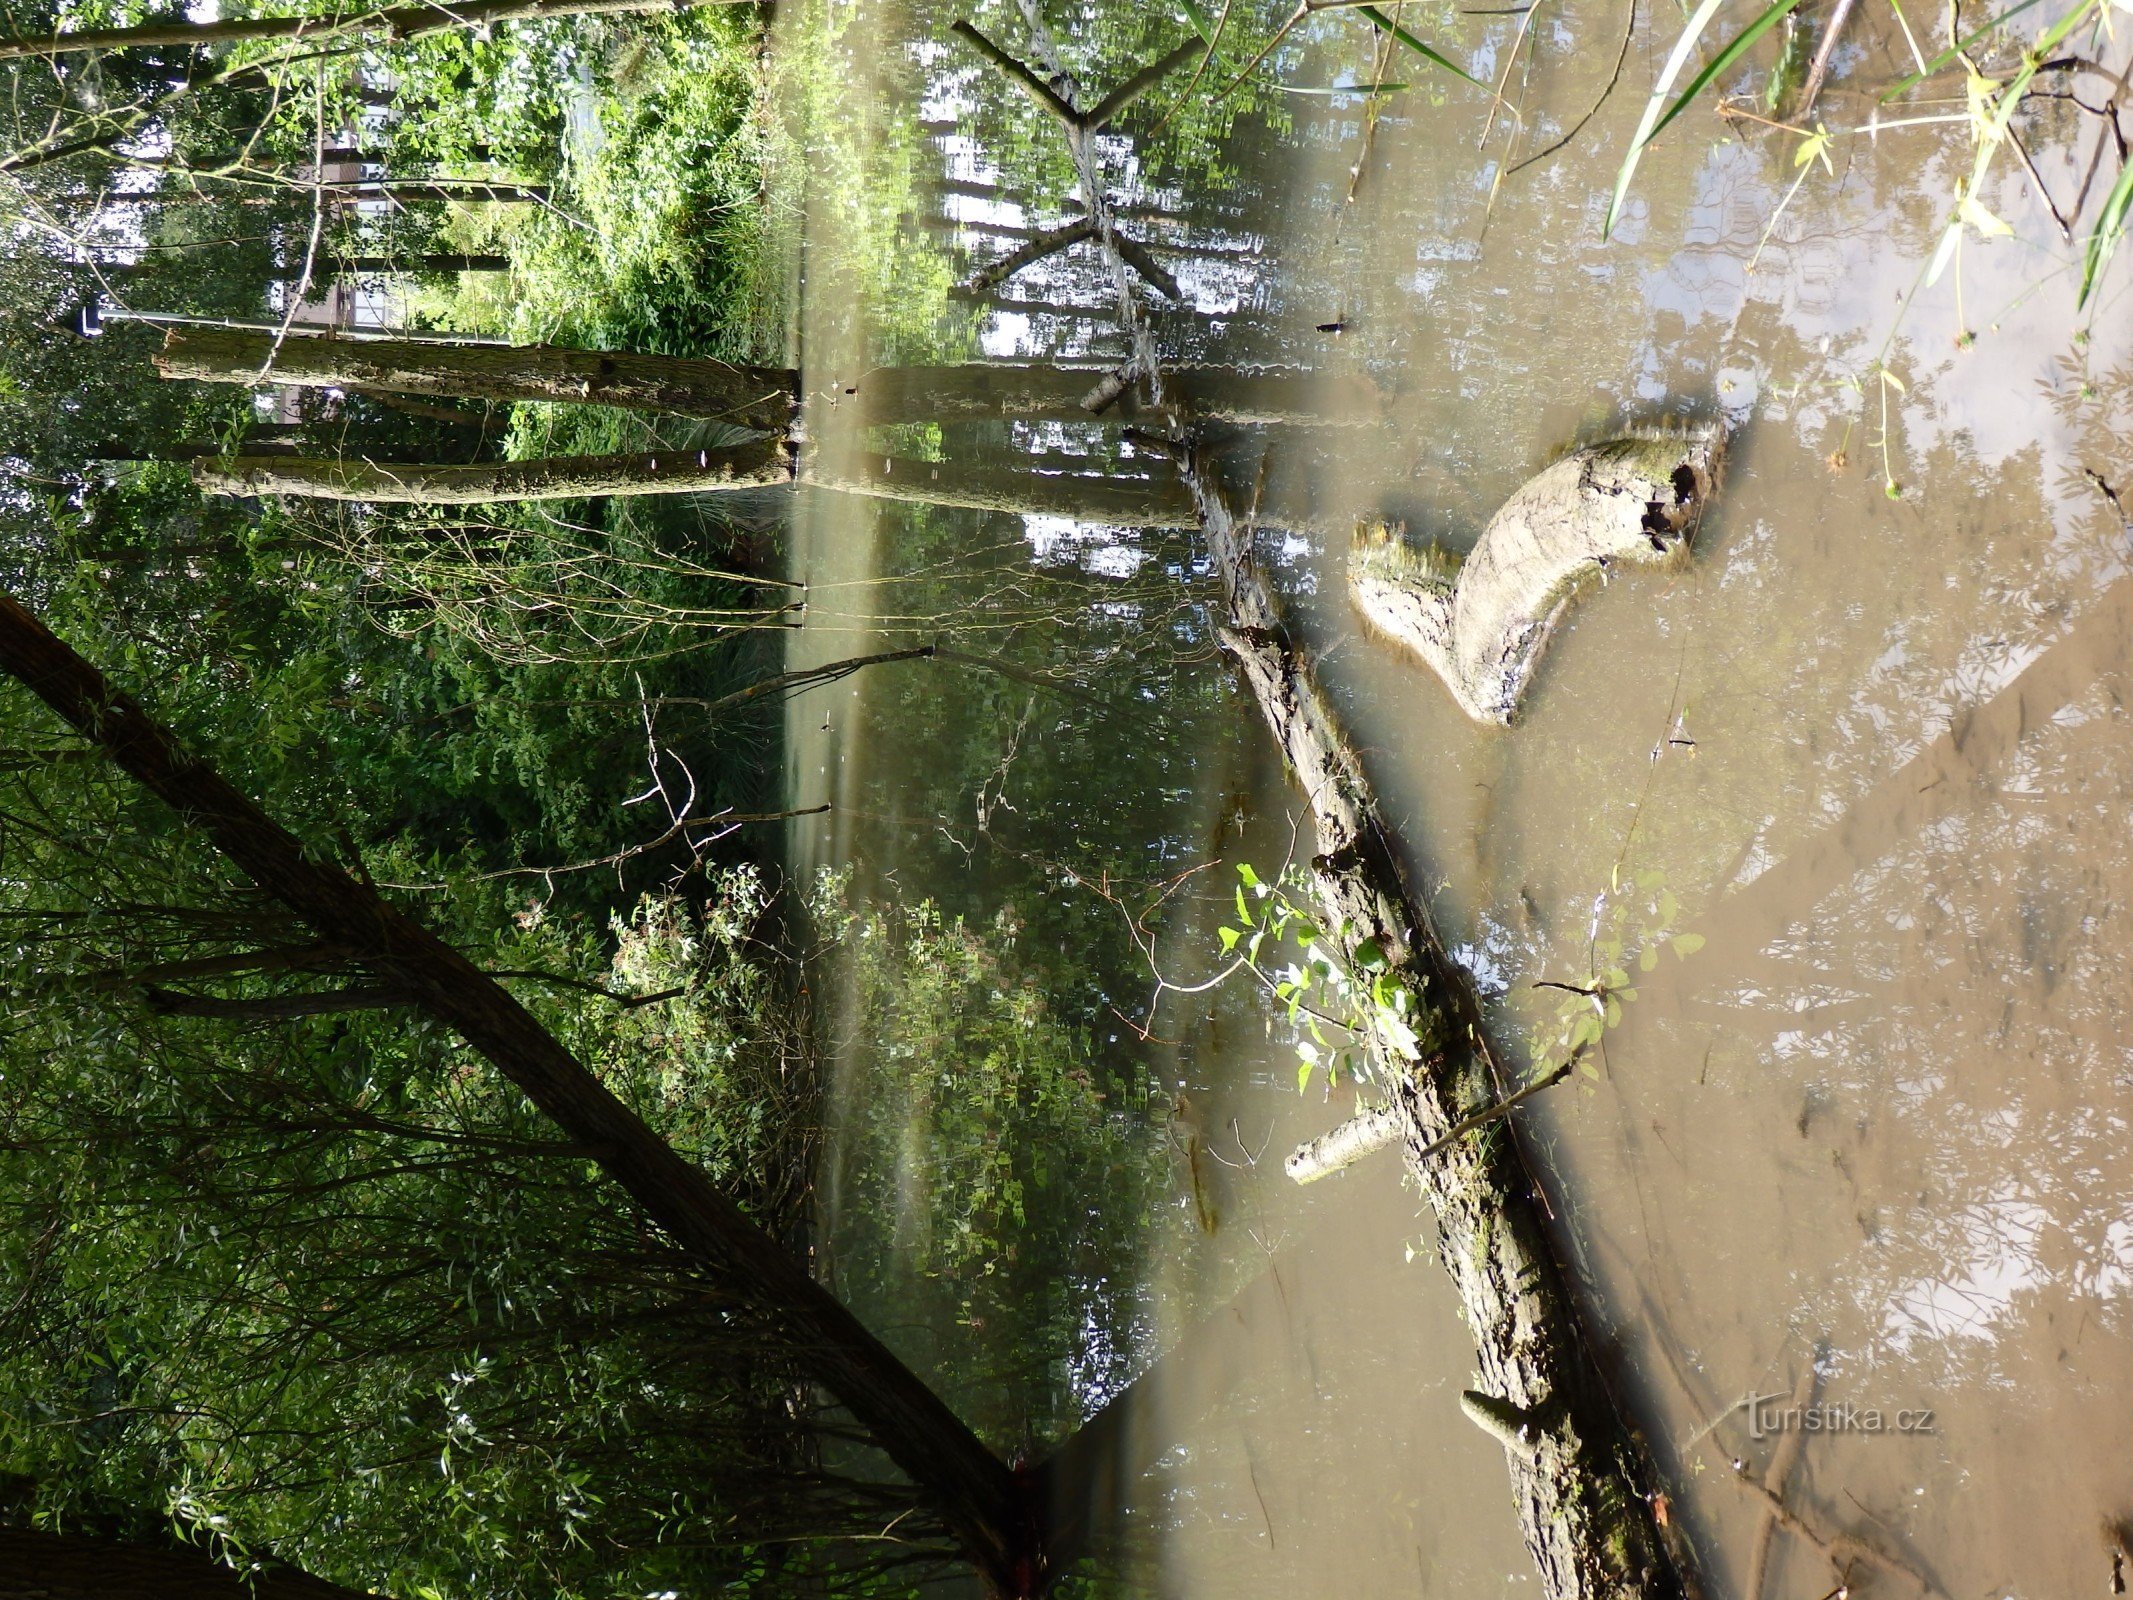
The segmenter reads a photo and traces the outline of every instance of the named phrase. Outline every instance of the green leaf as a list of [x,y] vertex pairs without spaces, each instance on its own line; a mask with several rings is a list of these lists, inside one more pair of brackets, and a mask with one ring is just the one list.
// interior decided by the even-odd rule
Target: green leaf
[[1694,954],[1703,948],[1706,942],[1705,936],[1694,933],[1685,933],[1674,936],[1670,942],[1678,957],[1685,958]]
[[1819,158],[1827,172],[1834,174],[1833,164],[1830,160],[1828,152],[1832,137],[1825,126],[1818,123],[1815,132],[1804,139],[1794,156],[1795,169],[1804,168]]
[[1661,70],[1618,177],[1603,225],[1603,239],[1610,236],[1643,150],[1715,78],[1730,67],[1803,0],[1776,0],[1713,58],[1669,108],[1664,101],[1705,31],[1717,14],[1724,0],[1702,0]]
[[1879,97],[1881,103],[1886,103],[1957,59],[1961,54],[2007,21],[2038,4],[2041,0],[2021,0],[2018,4],[1988,21],[1931,59],[1918,71],[1899,82]]
[[1365,18],[1391,33],[1393,37],[1428,60],[1487,93],[1494,94],[1488,85],[1475,78],[1397,24],[1377,6],[1371,5],[1358,8]]
[[1240,885],[1235,892],[1235,904],[1240,921],[1252,925],[1256,920],[1246,902],[1243,889]]
[[2077,300],[2077,309],[2085,307],[2099,278],[2126,229],[2129,208],[2133,208],[2133,162],[2121,167],[2116,181],[2106,199],[2088,243],[2081,286]]
[[1366,970],[1375,970],[1384,968],[1387,964],[1386,958],[1380,942],[1374,938],[1366,938],[1356,946],[1355,955],[1356,964]]
[[1299,1093],[1305,1092],[1308,1088],[1313,1069],[1311,1061],[1305,1060],[1299,1065],[1297,1084]]
[[1190,25],[1201,40],[1212,47],[1215,41],[1213,19],[1193,0],[1180,0],[1181,8]]
[[1247,862],[1239,862],[1237,866],[1237,873],[1244,886],[1257,890],[1261,885],[1261,880],[1252,865]]
[[1225,954],[1232,952],[1242,937],[1241,930],[1225,925],[1218,929],[1218,935],[1221,941],[1221,948]]
[[1656,967],[1658,960],[1657,946],[1647,945],[1640,952],[1638,958],[1638,966],[1641,971],[1650,972]]
[[1965,193],[1957,202],[1957,217],[1972,227],[1984,238],[2013,236],[2013,228],[1993,213],[1973,196]]

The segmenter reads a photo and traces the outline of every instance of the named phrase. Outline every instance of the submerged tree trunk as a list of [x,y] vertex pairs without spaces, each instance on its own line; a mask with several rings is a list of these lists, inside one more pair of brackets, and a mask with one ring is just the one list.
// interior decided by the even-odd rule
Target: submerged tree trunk
[[447,398],[590,403],[719,420],[781,434],[789,427],[797,398],[794,375],[787,370],[730,364],[713,360],[577,350],[548,346],[500,346],[406,337],[383,339],[249,329],[173,327],[155,363],[165,378],[246,384],[282,383],[305,387],[379,390]]
[[403,990],[432,1019],[459,1034],[600,1165],[680,1247],[758,1309],[800,1364],[855,1417],[873,1443],[910,1478],[996,1594],[1032,1593],[1044,1577],[1039,1531],[1025,1486],[932,1391],[789,1254],[617,1097],[492,977],[356,876],[319,858],[152,719],[10,597],[0,594],[0,669],[14,676],[125,771],[206,834],[224,857],[325,941],[343,946],[377,982]]
[[360,458],[307,458],[274,454],[217,457],[194,462],[193,477],[204,493],[240,496],[280,495],[376,503],[461,504],[718,491],[791,482],[794,468],[782,441],[764,438],[717,450],[685,450],[449,465],[383,463]]
[[22,1528],[0,1527],[0,1600],[378,1600],[377,1596],[324,1580],[292,1567],[272,1564],[242,1575],[191,1548],[110,1541]]
[[354,33],[373,33],[396,39],[505,21],[581,15],[666,10],[671,0],[466,0],[462,3],[359,10],[325,16],[246,17],[184,23],[164,20],[136,26],[70,31],[45,37],[0,40],[0,60],[144,47],[210,47],[235,43],[276,40],[319,40]]

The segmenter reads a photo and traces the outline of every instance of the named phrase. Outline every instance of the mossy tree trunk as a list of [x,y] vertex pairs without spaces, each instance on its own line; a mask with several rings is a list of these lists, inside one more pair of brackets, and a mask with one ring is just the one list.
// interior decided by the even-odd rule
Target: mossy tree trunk
[[[1536,1182],[1505,1127],[1493,1123],[1453,1138],[1475,1113],[1501,1097],[1474,996],[1408,882],[1398,846],[1356,752],[1264,574],[1250,528],[1233,515],[1218,470],[1193,431],[1188,395],[1172,388],[1114,228],[1093,132],[1104,110],[1151,78],[1150,68],[1086,113],[1034,0],[1019,5],[1047,74],[1042,77],[964,21],[953,28],[1060,123],[1117,294],[1118,312],[1153,407],[1170,411],[1177,476],[1191,497],[1220,593],[1218,634],[1306,802],[1319,846],[1309,872],[1321,920],[1351,970],[1379,970],[1413,996],[1419,1060],[1378,1050],[1411,1173],[1438,1219],[1438,1248],[1476,1341],[1480,1386],[1464,1397],[1463,1411],[1505,1445],[1522,1533],[1549,1600],[1684,1600],[1688,1588],[1663,1531],[1661,1503],[1645,1453],[1622,1421],[1595,1348],[1535,1206]],[[1054,1494],[1055,1556],[1065,1558],[1090,1524],[1087,1486],[1116,1476],[1115,1441],[1097,1433],[1084,1450],[1072,1439],[1042,1470]]]

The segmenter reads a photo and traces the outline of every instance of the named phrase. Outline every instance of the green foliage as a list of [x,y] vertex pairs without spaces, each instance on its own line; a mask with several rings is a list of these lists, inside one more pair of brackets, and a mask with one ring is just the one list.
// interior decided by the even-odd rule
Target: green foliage
[[1624,1006],[1638,998],[1629,965],[1646,974],[1657,968],[1662,950],[1670,948],[1679,960],[1701,950],[1706,940],[1700,933],[1674,931],[1681,908],[1662,871],[1648,868],[1636,873],[1627,891],[1617,877],[1606,893],[1595,899],[1587,944],[1587,972],[1582,982],[1547,980],[1532,986],[1557,998],[1531,1026],[1527,1048],[1535,1061],[1561,1057],[1577,1060],[1587,1079],[1600,1076],[1588,1055],[1622,1019]]
[[567,129],[558,149],[568,196],[559,208],[494,208],[457,219],[451,236],[468,248],[505,248],[515,262],[508,282],[470,280],[437,306],[443,320],[525,341],[669,354],[776,360],[783,348],[783,252],[789,244],[785,214],[766,199],[767,128],[762,73],[750,25],[730,10],[705,8],[637,22],[607,46],[597,79],[581,57],[562,81],[588,80],[562,109]]
[[[298,940],[301,932],[223,876],[207,851],[95,764],[67,761],[32,722],[11,727],[20,755],[7,776],[9,1002],[0,1029],[0,1475],[29,1482],[47,1522],[141,1528],[156,1519],[233,1557],[264,1549],[343,1582],[405,1595],[573,1597],[678,1590],[780,1595],[797,1583],[863,1585],[876,1544],[835,1545],[912,1511],[905,1491],[850,1483],[823,1467],[810,1404],[785,1351],[738,1304],[698,1278],[528,1105],[446,1033],[396,1010],[240,1026],[153,1014],[128,974]],[[572,926],[529,911],[489,941],[488,953],[538,1012],[662,1133],[777,1232],[799,1226],[815,1123],[805,1004],[768,928],[771,904],[758,877],[742,871],[715,880],[703,915],[664,898],[615,926],[613,954]],[[289,979],[256,974],[211,985],[227,1000],[289,992]]]
[[1669,105],[1667,97],[1725,0],[1701,0],[1659,73],[1619,172],[1603,224],[1603,237],[1612,233],[1642,152],[1700,93],[1745,55],[1761,37],[1793,11],[1801,0],[1774,0],[1713,57]]
[[839,936],[854,995],[842,1051],[861,1053],[870,1069],[846,1102],[841,1181],[887,1186],[887,1192],[849,1196],[833,1247],[846,1292],[896,1301],[900,1322],[931,1326],[935,1345],[924,1354],[966,1416],[994,1443],[1018,1448],[1064,1436],[1088,1404],[1126,1381],[1140,1334],[1129,1281],[1145,1219],[1157,1205],[1169,1161],[1152,1125],[1150,1085],[1102,1078],[1085,1030],[1060,1016],[1049,994],[1058,978],[1056,957],[1029,948],[1017,917],[1004,911],[981,929],[926,902],[848,912]]
[[[1303,870],[1291,868],[1276,882],[1267,883],[1250,863],[1237,864],[1236,923],[1217,930],[1223,954],[1265,987],[1297,1033],[1298,1091],[1307,1089],[1314,1073],[1323,1071],[1329,1088],[1344,1075],[1360,1083],[1374,1080],[1378,1055],[1410,1063],[1422,1059],[1421,1008],[1417,995],[1391,973],[1383,947],[1348,923],[1327,931],[1306,903],[1310,882]],[[1285,948],[1294,948],[1291,958],[1276,965]]]

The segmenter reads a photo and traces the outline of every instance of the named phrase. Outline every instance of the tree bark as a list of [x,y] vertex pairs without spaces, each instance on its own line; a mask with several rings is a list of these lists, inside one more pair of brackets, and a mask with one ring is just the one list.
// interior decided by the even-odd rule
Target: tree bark
[[327,199],[345,201],[389,199],[405,202],[431,201],[510,204],[548,202],[553,192],[549,185],[478,178],[441,178],[407,179],[378,178],[320,182],[301,186],[308,192],[314,189]]
[[[1095,370],[1043,363],[972,364],[873,369],[847,385],[833,386],[824,399],[862,405],[868,424],[1015,418],[1087,422],[1094,420],[1082,402],[1102,373]],[[1324,378],[1298,370],[1184,366],[1165,368],[1165,384],[1203,419],[1255,425],[1314,424],[1368,426],[1383,421],[1383,397],[1373,384],[1357,379]],[[1137,411],[1130,395],[1113,417],[1130,419]]]
[[[277,341],[272,329],[172,328],[156,361],[164,378],[252,385],[267,382],[449,398],[593,403],[718,420],[778,433],[787,430],[799,403],[798,374],[788,369],[735,365],[705,359],[571,350],[548,346],[490,346],[416,337],[370,338],[292,331]],[[1021,419],[1091,421],[1082,403],[1100,372],[1036,362],[878,368],[809,396],[811,404],[860,404],[869,424]],[[1203,418],[1245,424],[1375,425],[1383,418],[1383,396],[1365,379],[1328,379],[1293,370],[1186,366],[1166,369],[1166,383]],[[1127,420],[1137,413],[1130,395],[1112,417]]]
[[1045,1579],[1039,1529],[1024,1483],[975,1437],[953,1411],[795,1260],[609,1090],[494,979],[368,885],[317,856],[164,729],[10,597],[0,593],[0,669],[12,674],[121,768],[206,834],[224,857],[325,941],[345,946],[377,982],[404,989],[432,1019],[458,1033],[594,1159],[688,1254],[750,1299],[814,1378],[846,1407],[884,1454],[911,1479],[995,1593],[1032,1594]]
[[0,1526],[0,1600],[380,1600],[368,1592],[344,1587],[292,1567],[270,1564],[242,1575],[194,1549],[119,1542]]
[[323,991],[295,991],[262,997],[231,997],[198,995],[147,985],[138,991],[147,1007],[158,1014],[240,1021],[286,1020],[404,1006],[412,1003],[412,996],[402,989],[377,985],[355,986]]
[[685,450],[450,465],[381,463],[357,457],[309,458],[275,454],[227,456],[195,461],[192,475],[204,493],[237,496],[280,495],[361,502],[441,505],[706,492],[792,482],[794,469],[782,441],[766,438],[719,450]]
[[1313,1182],[1342,1171],[1373,1152],[1399,1140],[1403,1126],[1401,1117],[1389,1108],[1373,1107],[1360,1111],[1325,1134],[1299,1145],[1284,1161],[1284,1172],[1298,1184]]
[[512,260],[508,255],[429,253],[404,256],[381,255],[325,256],[316,261],[316,272],[322,276],[345,276],[361,274],[401,274],[483,272],[503,272],[511,270]]
[[1046,515],[1143,528],[1194,526],[1191,501],[1173,480],[1041,473],[1013,468],[978,467],[868,455],[857,459],[848,473],[804,478],[817,486],[877,498],[1025,515]]
[[549,346],[492,346],[413,337],[374,339],[290,331],[278,340],[271,330],[173,327],[156,362],[164,378],[256,385],[275,382],[315,388],[368,389],[447,398],[588,403],[720,420],[781,435],[790,426],[798,395],[792,372],[700,359],[575,350]]
[[1519,1441],[1506,1451],[1522,1533],[1550,1600],[1676,1600],[1687,1591],[1654,1511],[1657,1485],[1642,1448],[1624,1425],[1559,1261],[1531,1200],[1537,1187],[1512,1139],[1483,1135],[1441,1143],[1473,1111],[1499,1098],[1474,996],[1414,893],[1367,776],[1257,563],[1249,533],[1235,523],[1207,462],[1191,455],[1181,470],[1199,509],[1227,614],[1220,635],[1310,807],[1319,846],[1311,877],[1323,922],[1339,939],[1345,960],[1362,969],[1365,947],[1416,1000],[1420,1061],[1383,1060],[1410,1172],[1436,1213],[1439,1251],[1478,1343],[1477,1405]]
[[[1091,237],[1095,231],[1092,223],[1080,221],[1037,234],[1026,228],[1012,230],[1015,236],[1027,241],[1012,252],[978,271],[965,287],[968,294],[979,295],[999,285],[1026,267],[1050,255]],[[977,224],[944,224],[970,231],[980,231]]]
[[162,21],[137,26],[67,32],[46,38],[0,40],[0,60],[141,47],[207,47],[242,42],[274,40],[317,40],[360,32],[375,32],[392,39],[407,39],[455,28],[548,17],[668,10],[672,0],[468,0],[464,3],[375,9],[332,16],[234,18],[194,23]]

